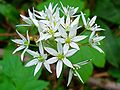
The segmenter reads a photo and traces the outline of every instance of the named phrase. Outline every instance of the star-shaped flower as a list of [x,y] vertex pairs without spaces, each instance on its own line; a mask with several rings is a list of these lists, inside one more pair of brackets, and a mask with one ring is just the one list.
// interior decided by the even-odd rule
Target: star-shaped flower
[[60,29],[58,29],[62,37],[63,38],[56,38],[56,41],[63,43],[65,43],[64,46],[69,48],[70,45],[71,47],[76,49],[79,50],[79,47],[77,43],[78,42],[86,38],[88,36],[83,35],[79,36],[76,36],[78,27],[76,25],[71,28],[70,29],[69,36],[67,33],[65,29],[61,26],[58,28]]
[[68,50],[68,48],[64,47],[62,47],[62,45],[59,41],[57,44],[57,51],[51,48],[47,47],[45,47],[45,49],[47,52],[53,56],[55,57],[53,57],[49,59],[48,58],[48,63],[51,64],[55,63],[56,62],[57,62],[56,71],[57,78],[59,78],[60,75],[62,71],[63,63],[67,66],[71,68],[73,68],[73,67],[72,63],[66,58],[72,56],[73,54],[77,52],[77,50],[75,49]]
[[21,38],[22,39],[17,39],[11,40],[14,42],[20,45],[19,46],[18,48],[14,50],[13,54],[16,53],[16,52],[21,50],[24,49],[24,50],[21,55],[21,59],[23,62],[24,55],[28,48],[30,43],[30,39],[28,34],[28,30],[27,33],[27,39],[21,34],[16,30],[16,31]]
[[35,16],[34,13],[32,13],[28,8],[28,11],[29,17],[28,17],[21,15],[19,16],[21,16],[23,21],[27,23],[26,24],[16,25],[17,26],[31,26],[36,25],[34,26],[38,27],[38,21]]
[[67,87],[69,85],[72,79],[73,75],[78,77],[81,81],[83,84],[84,82],[81,77],[77,71],[77,69],[80,69],[82,65],[85,65],[89,63],[90,61],[91,60],[86,60],[79,63],[75,64],[73,64],[73,66],[75,68],[71,68],[69,72],[68,80]]
[[52,73],[51,68],[50,70],[50,66],[47,62],[47,54],[44,54],[44,52],[43,47],[41,41],[39,44],[39,51],[40,53],[30,50],[27,50],[27,52],[33,56],[33,60],[30,61],[24,66],[29,67],[35,65],[36,65],[35,71],[34,72],[34,76],[35,76],[41,67],[42,65],[43,64],[47,70],[51,73]]
[[84,26],[87,30],[96,31],[100,31],[105,29],[99,28],[101,27],[96,24],[95,23],[97,16],[94,16],[91,20],[88,18],[87,22],[84,15],[81,11],[81,14]]
[[60,20],[60,23],[65,30],[69,32],[72,27],[73,29],[75,25],[76,26],[79,28],[76,29],[80,28],[82,26],[80,26],[78,27],[79,22],[80,16],[78,16],[73,20],[71,20],[69,15],[67,15],[66,22],[64,17],[63,16]]
[[96,34],[95,36],[95,31],[93,31],[90,36],[89,39],[89,41],[90,45],[101,53],[104,53],[102,49],[99,47],[97,46],[100,45],[100,41],[104,39],[106,37],[104,36],[99,36]]
[[77,7],[78,8],[70,7],[71,6],[64,7],[62,3],[61,2],[62,8],[64,10],[60,10],[67,16],[68,15],[71,17],[73,17],[76,13],[79,8]]

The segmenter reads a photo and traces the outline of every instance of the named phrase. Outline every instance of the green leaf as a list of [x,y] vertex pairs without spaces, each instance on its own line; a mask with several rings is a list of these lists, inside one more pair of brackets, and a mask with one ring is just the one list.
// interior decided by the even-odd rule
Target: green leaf
[[1,14],[7,18],[11,23],[16,23],[18,21],[19,15],[18,10],[17,12],[16,8],[9,4],[5,4],[1,3],[0,6],[1,10],[0,8],[0,14]]
[[111,76],[115,78],[119,78],[120,80],[120,69],[118,68],[113,68],[108,71],[108,72]]
[[[97,0],[95,5],[95,9],[94,14],[95,14],[100,17],[111,22],[118,24],[120,24],[120,13],[119,15],[120,10],[118,6],[114,4],[113,1],[113,0],[101,0]],[[119,1],[117,0],[117,1],[118,2],[120,3],[120,0]],[[116,0],[114,0],[114,1],[114,3],[115,1],[116,3]]]
[[55,6],[55,4],[59,4],[60,8],[61,7],[60,2],[62,2],[64,6],[67,6],[68,5],[72,7],[79,7],[79,10],[77,11],[82,11],[80,10],[84,9],[84,4],[83,0],[48,0],[44,2],[37,5],[37,9],[40,10],[44,10],[44,5],[48,6],[51,1]]
[[48,82],[40,80],[36,82],[34,79],[31,83],[31,81],[26,84],[23,90],[31,90],[31,88],[34,90],[44,90],[46,86],[47,87],[48,86]]
[[119,62],[120,58],[119,56],[120,56],[119,50],[120,50],[119,44],[118,46],[117,40],[114,36],[112,32],[112,30],[110,30],[110,29],[106,24],[101,21],[100,20],[101,28],[102,26],[105,30],[104,35],[105,33],[105,37],[106,37],[104,41],[105,41],[104,44],[105,42],[104,48],[106,55],[107,61],[112,65],[116,67],[119,67],[120,61]]
[[104,54],[99,54],[99,52],[87,46],[82,46],[81,48],[80,46],[80,51],[79,51],[68,59],[72,61],[71,62],[75,64],[76,63],[77,63],[81,62],[85,60],[89,60],[92,59],[92,61],[85,65],[81,66],[81,68],[77,70],[79,74],[82,78],[85,83],[89,78],[93,72],[93,67],[92,63],[99,67],[103,67],[105,62],[105,60],[103,56],[102,55]]
[[94,49],[90,47],[86,46],[81,46],[79,51],[71,57],[70,58],[71,62],[76,63],[80,62],[84,60],[90,60],[91,58],[92,63],[98,67],[104,67],[105,63],[105,55],[102,53],[101,53]]
[[88,64],[81,66],[81,68],[77,70],[83,81],[85,82],[89,79],[92,74],[93,70],[93,66],[92,63],[88,63]]
[[117,79],[117,83],[118,81],[120,84],[120,68],[112,68],[108,70],[108,72],[112,77]]
[[[21,58],[15,55],[12,55],[13,47],[13,45],[9,45],[9,47],[5,49],[3,60],[0,62],[0,66],[1,65],[3,69],[2,68],[3,75],[7,77],[7,79],[8,77],[7,82],[9,82],[9,83],[8,87],[7,84],[2,82],[1,84],[0,82],[0,85],[6,86],[6,88],[9,88],[9,84],[10,85],[14,86],[12,87],[17,89],[14,90],[18,89],[16,90],[30,90],[32,88],[34,90],[42,90],[47,87],[48,83],[48,82],[40,80],[37,80],[38,76],[34,77],[33,75],[34,69],[34,67],[25,68],[21,62],[20,59]],[[1,79],[4,81],[5,79],[6,78]],[[2,89],[5,90],[10,90],[8,89]],[[13,90],[15,89],[10,89]],[[39,74],[40,76],[40,73]]]

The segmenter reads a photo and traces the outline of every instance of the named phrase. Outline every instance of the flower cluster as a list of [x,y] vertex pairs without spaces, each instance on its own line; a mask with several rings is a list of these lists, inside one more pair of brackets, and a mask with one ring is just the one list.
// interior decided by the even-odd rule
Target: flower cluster
[[[13,54],[17,52],[18,51],[23,50],[22,54],[21,55],[21,59],[23,62],[25,51],[33,57],[25,66],[28,67],[35,65],[36,65],[34,72],[34,74],[35,76],[40,69],[42,65],[51,73],[52,73],[50,65],[56,63],[56,75],[58,79],[63,69],[63,64],[64,64],[71,69],[70,70],[67,86],[70,82],[73,74],[76,76],[83,82],[82,78],[81,78],[76,69],[79,69],[81,65],[87,64],[89,60],[75,64],[74,64],[67,58],[73,55],[78,51],[80,50],[80,41],[85,40],[83,39],[89,38],[88,42],[87,42],[89,46],[93,47],[101,53],[103,53],[102,49],[97,45],[100,45],[100,41],[106,37],[102,36],[98,36],[97,32],[105,29],[100,28],[96,23],[95,25],[96,16],[95,16],[90,20],[89,18],[86,22],[85,13],[84,15],[81,11],[79,14],[76,14],[78,7],[77,8],[71,7],[66,7],[61,3],[62,8],[59,8],[57,4],[53,7],[52,3],[50,3],[48,7],[48,9],[45,5],[45,10],[41,11],[38,11],[33,8],[33,10],[28,9],[28,13],[29,15],[28,17],[21,15],[20,15],[25,24],[17,25],[18,26],[36,27],[38,32],[38,39],[36,40],[34,45],[31,44],[29,35],[27,30],[27,38],[26,38],[16,30],[21,39],[17,39],[11,40],[14,42],[18,44],[19,44],[19,46],[13,53]],[[82,27],[83,27],[85,28],[84,31],[90,31],[91,33],[91,35],[84,35],[78,32],[81,28]],[[35,46],[39,49],[36,51],[34,51],[36,50],[28,48],[31,46]],[[83,24],[84,25],[80,25],[80,18],[82,18]],[[61,17],[60,13],[64,13],[63,14]]]

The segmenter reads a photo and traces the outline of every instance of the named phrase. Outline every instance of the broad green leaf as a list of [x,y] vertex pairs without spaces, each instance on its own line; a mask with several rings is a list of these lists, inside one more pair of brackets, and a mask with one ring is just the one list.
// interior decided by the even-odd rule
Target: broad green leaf
[[0,90],[16,90],[15,85],[14,85],[12,80],[8,77],[4,75],[0,75],[1,79],[0,80]]
[[34,90],[44,90],[46,86],[47,87],[48,86],[48,82],[40,80],[36,82],[34,79],[31,83],[31,81],[26,84],[23,90],[31,90],[31,88]]
[[108,69],[108,73],[113,77],[118,79],[119,78],[120,80],[120,69],[118,68],[113,68],[109,70]]
[[105,55],[102,53],[101,53],[94,49],[90,47],[86,46],[81,46],[79,51],[71,57],[70,58],[71,62],[76,63],[86,60],[91,60],[92,63],[98,67],[104,67],[105,63]]
[[0,6],[0,14],[1,14],[7,18],[10,22],[15,23],[16,23],[19,17],[19,14],[15,7],[11,6],[13,5],[1,3]]
[[93,72],[93,67],[92,63],[88,63],[88,64],[81,66],[81,68],[77,70],[83,81],[85,82],[89,79]]
[[105,30],[104,35],[105,33],[105,37],[106,37],[104,41],[105,41],[104,44],[105,42],[104,48],[106,55],[106,57],[109,63],[116,67],[118,67],[120,63],[119,59],[120,61],[120,56],[119,58],[120,54],[119,52],[120,48],[117,42],[117,40],[114,36],[112,32],[112,30],[110,30],[110,28],[104,23],[100,21],[101,27],[103,27]]
[[112,68],[108,70],[108,73],[114,78],[118,80],[116,81],[120,83],[120,68]]
[[[9,47],[5,49],[3,60],[0,62],[0,66],[1,65],[3,69],[2,70],[3,74],[8,77],[7,82],[10,80],[11,81],[12,79],[12,82],[9,82],[9,85],[13,85],[14,87],[12,88],[17,88],[14,90],[18,89],[16,90],[30,90],[32,88],[34,90],[42,90],[47,87],[48,83],[49,82],[38,80],[37,81],[38,77],[39,76],[34,77],[33,75],[34,69],[34,67],[25,68],[21,62],[20,59],[21,58],[15,55],[12,55],[12,53],[13,49],[10,49],[14,47],[11,45],[9,45]],[[2,84],[6,86],[6,88],[10,87],[6,85],[8,84],[4,83],[0,83],[1,86]],[[2,89],[5,90],[9,90],[7,89]],[[5,79],[4,77],[3,80]],[[40,76],[40,73],[39,74]]]
[[[100,17],[111,22],[118,24],[120,24],[120,13],[119,15],[120,10],[118,6],[113,3],[113,1],[113,0],[97,0],[95,5],[95,9],[94,14],[95,14]],[[119,1],[117,0],[117,3],[120,3],[120,0]],[[116,0],[114,0],[114,1],[116,4]]]

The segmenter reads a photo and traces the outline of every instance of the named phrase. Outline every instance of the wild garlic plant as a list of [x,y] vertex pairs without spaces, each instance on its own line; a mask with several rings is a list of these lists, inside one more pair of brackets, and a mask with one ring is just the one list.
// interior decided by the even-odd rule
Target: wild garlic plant
[[[13,39],[12,41],[18,44],[19,46],[13,53],[13,54],[21,50],[23,50],[22,54],[21,55],[21,60],[24,61],[24,54],[27,53],[31,55],[32,57],[30,61],[25,65],[25,67],[29,67],[35,65],[34,75],[36,75],[40,68],[44,68],[41,66],[43,66],[51,73],[52,73],[51,66],[51,64],[55,64],[56,66],[56,74],[57,78],[59,78],[61,74],[63,67],[63,65],[66,65],[70,69],[68,77],[68,82],[67,87],[70,83],[73,75],[78,77],[81,81],[83,84],[84,82],[81,77],[77,71],[78,68],[79,70],[81,66],[86,64],[89,63],[90,60],[84,60],[83,62],[73,63],[69,60],[69,56],[70,57],[77,53],[76,52],[80,51],[80,46],[83,45],[87,45],[97,50],[101,53],[104,53],[102,49],[99,47],[100,43],[100,41],[104,39],[106,37],[104,36],[100,36],[99,37],[98,32],[105,30],[101,28],[100,27],[100,26],[96,24],[95,23],[97,16],[95,16],[91,19],[88,18],[87,21],[85,15],[83,12],[77,12],[79,8],[78,7],[76,8],[68,6],[66,7],[61,3],[62,8],[58,7],[58,5],[57,3],[54,7],[52,3],[51,2],[47,8],[45,5],[45,10],[39,11],[38,11],[33,8],[33,10],[28,9],[28,17],[21,15],[20,15],[25,24],[17,25],[17,27],[30,27],[28,28],[36,27],[37,29],[37,39],[34,40],[35,44],[32,44],[31,41],[29,34],[28,36],[29,30],[27,32],[27,38],[26,38],[16,30],[16,31],[21,38],[22,39]],[[37,48],[38,48],[36,52],[35,50],[29,47],[34,46]],[[80,42],[84,40],[88,40],[86,44]],[[89,32],[91,33],[87,35],[83,33],[84,31]],[[81,19],[83,24],[80,24],[80,19]],[[59,14],[62,13],[62,15]]]

